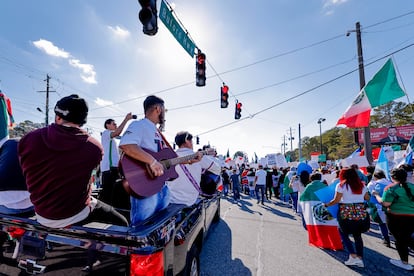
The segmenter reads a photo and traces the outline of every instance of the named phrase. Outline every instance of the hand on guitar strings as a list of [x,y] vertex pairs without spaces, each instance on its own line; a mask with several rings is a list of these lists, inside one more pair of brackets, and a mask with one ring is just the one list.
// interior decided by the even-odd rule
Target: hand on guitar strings
[[162,164],[160,163],[154,158],[153,162],[150,165],[150,167],[155,177],[156,176],[160,176],[164,174],[164,168]]

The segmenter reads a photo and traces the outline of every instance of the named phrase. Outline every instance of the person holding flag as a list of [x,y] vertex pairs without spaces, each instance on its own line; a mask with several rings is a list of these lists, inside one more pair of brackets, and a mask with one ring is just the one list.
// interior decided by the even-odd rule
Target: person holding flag
[[[355,169],[353,168],[345,168],[340,171],[340,183],[336,186],[334,198],[329,202],[324,204],[326,208],[333,205],[339,203],[338,221],[340,228],[340,232],[344,246],[345,246],[349,253],[349,259],[345,261],[345,265],[352,266],[364,267],[363,256],[363,246],[362,233],[368,231],[370,226],[370,220],[369,215],[365,209],[364,201],[371,199],[367,188],[360,179]],[[355,249],[350,239],[349,235],[353,236],[355,244]]]
[[316,192],[327,187],[327,185],[321,181],[322,177],[321,173],[313,173],[310,177],[311,182],[306,187],[300,197],[300,204],[308,233],[309,240],[309,244],[317,247],[335,250],[342,250],[343,246],[341,242],[341,238],[339,233],[337,220],[332,216],[330,214],[316,194]]
[[391,176],[393,183],[384,189],[384,193],[381,198],[379,193],[373,190],[373,194],[378,202],[387,209],[387,224],[396,241],[396,246],[400,259],[401,260],[394,259],[390,259],[390,263],[405,270],[412,270],[414,269],[412,265],[408,263],[409,247],[414,248],[414,243],[412,237],[414,230],[414,184],[407,182],[407,172],[402,168],[396,168],[391,171]]

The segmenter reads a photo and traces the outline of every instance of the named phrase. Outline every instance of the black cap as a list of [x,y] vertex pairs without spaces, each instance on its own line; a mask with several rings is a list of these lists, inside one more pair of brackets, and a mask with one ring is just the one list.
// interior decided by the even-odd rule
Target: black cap
[[86,123],[88,112],[88,107],[86,101],[82,98],[75,94],[71,95],[63,98],[58,101],[54,109],[56,115],[69,122],[75,123],[81,126]]
[[194,137],[187,131],[180,131],[182,132],[178,132],[175,137],[175,143],[179,146],[180,146],[186,142],[188,140],[190,140]]

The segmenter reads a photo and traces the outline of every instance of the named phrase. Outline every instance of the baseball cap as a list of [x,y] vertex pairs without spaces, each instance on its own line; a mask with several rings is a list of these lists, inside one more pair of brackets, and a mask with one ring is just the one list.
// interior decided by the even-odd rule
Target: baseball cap
[[88,106],[85,100],[77,95],[76,94],[72,94],[61,99],[57,102],[55,108],[54,107],[55,114],[67,121],[70,122],[81,125],[81,126],[86,123],[88,112]]

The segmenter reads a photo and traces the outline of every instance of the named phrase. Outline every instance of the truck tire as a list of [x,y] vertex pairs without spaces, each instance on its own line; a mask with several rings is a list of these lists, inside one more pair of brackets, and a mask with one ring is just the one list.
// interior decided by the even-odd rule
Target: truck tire
[[184,276],[199,276],[200,274],[200,264],[199,251],[195,244],[194,243],[187,255],[186,265],[185,270]]

